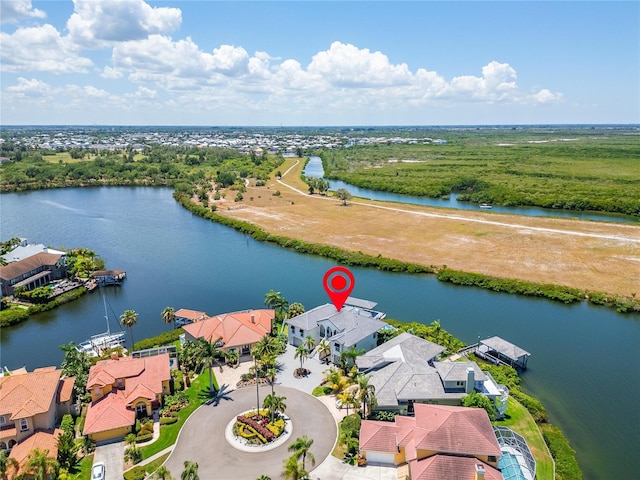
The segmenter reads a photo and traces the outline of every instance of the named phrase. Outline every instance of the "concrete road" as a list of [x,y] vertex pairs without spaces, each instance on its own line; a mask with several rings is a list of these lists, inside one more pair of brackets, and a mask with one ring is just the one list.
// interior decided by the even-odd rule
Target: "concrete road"
[[[285,413],[292,420],[292,435],[284,444],[272,450],[264,452],[243,452],[230,445],[225,438],[225,429],[230,420],[242,412],[255,408],[256,400],[256,389],[251,387],[243,388],[232,392],[216,406],[212,405],[203,406],[190,416],[181,431],[175,447],[165,464],[174,478],[179,478],[186,460],[197,462],[199,466],[198,475],[204,480],[254,480],[262,475],[266,475],[274,479],[281,478],[283,463],[291,454],[288,450],[289,445],[297,438],[305,434],[314,441],[311,451],[318,466],[332,452],[337,436],[337,427],[334,418],[325,406],[316,398],[292,388],[276,386],[276,394],[285,396],[287,408]],[[260,387],[260,398],[262,399],[272,391],[270,386]],[[312,468],[307,457],[307,470]]]
[[124,462],[124,442],[118,442],[96,447],[94,454],[94,463],[101,461],[105,463],[105,480],[122,480],[123,476]]

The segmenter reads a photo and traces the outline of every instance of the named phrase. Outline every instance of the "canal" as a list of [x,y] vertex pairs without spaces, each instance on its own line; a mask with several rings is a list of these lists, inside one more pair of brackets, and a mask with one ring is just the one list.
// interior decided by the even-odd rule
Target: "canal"
[[[165,306],[201,310],[214,314],[243,309],[264,307],[264,294],[271,289],[281,292],[290,302],[299,301],[308,309],[328,301],[322,286],[322,277],[334,262],[257,242],[242,234],[192,215],[173,200],[170,189],[113,187],[105,188],[50,190],[0,195],[1,239],[17,236],[56,247],[86,247],[95,250],[106,262],[108,268],[127,270],[128,277],[122,287],[109,287],[53,311],[37,315],[21,325],[0,330],[1,366],[32,368],[59,363],[63,359],[59,346],[72,340],[78,342],[106,329],[101,293],[105,293],[113,331],[117,326],[117,318],[126,309],[134,309],[140,316],[133,332],[136,339],[155,335],[167,329],[160,316]],[[571,441],[587,479],[633,478],[636,470],[635,458],[640,446],[637,400],[640,396],[640,364],[636,350],[640,344],[640,322],[637,316],[622,315],[611,310],[582,304],[569,306],[542,299],[526,298],[440,283],[434,277],[389,273],[353,267],[356,283],[352,295],[378,302],[378,309],[399,320],[429,323],[438,318],[444,328],[468,343],[497,334],[533,353],[523,379],[525,390],[540,399],[550,412],[551,420],[563,429]]]

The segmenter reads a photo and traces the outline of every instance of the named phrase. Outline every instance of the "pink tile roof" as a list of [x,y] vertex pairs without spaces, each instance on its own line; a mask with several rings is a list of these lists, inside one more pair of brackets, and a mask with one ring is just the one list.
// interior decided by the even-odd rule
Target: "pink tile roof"
[[215,341],[222,338],[225,348],[235,347],[239,347],[257,342],[270,332],[273,319],[276,311],[272,310],[262,309],[230,313],[217,315],[195,323],[184,326],[183,329],[195,338],[204,338],[209,341]]
[[0,415],[10,415],[11,420],[30,417],[48,411],[51,405],[56,399],[56,395],[62,371],[53,367],[42,369],[38,369],[33,372],[0,377]]
[[438,405],[414,404],[415,417],[396,416],[394,423],[372,421],[366,420],[361,423],[360,440],[360,448],[365,451],[369,450],[373,451],[390,452],[395,450],[395,446],[404,446],[407,460],[417,459],[417,450],[428,450],[445,453],[470,456],[483,455],[501,456],[501,451],[486,412],[482,409]]
[[483,409],[438,405],[414,404],[415,411],[416,427],[426,432],[421,440],[416,442],[416,448],[450,453],[474,455],[486,455],[501,456],[501,451],[494,432],[487,414]]
[[[100,361],[90,369],[87,385],[88,390],[94,387],[114,387],[113,391],[89,405],[85,422],[84,434],[94,433],[132,425],[135,420],[134,401],[142,397],[153,402],[163,391],[162,382],[170,380],[170,362],[168,353],[156,356],[140,358],[126,357]],[[120,390],[115,389],[117,379],[124,379],[124,389]]]
[[410,463],[411,476],[412,480],[430,480],[434,479],[443,480],[474,480],[476,477],[476,465],[482,465],[485,471],[484,480],[504,480],[500,471],[472,457],[466,457],[452,456],[439,454],[419,461],[415,460]]

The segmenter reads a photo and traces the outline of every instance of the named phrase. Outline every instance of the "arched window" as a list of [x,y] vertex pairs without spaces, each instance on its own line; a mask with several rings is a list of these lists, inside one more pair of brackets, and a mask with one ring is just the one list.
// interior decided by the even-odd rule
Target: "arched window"
[[0,441],[0,450],[7,450],[7,446],[5,442],[4,441]]
[[325,336],[325,328],[322,324],[320,327],[320,336],[324,338]]
[[9,449],[12,449],[13,447],[17,442],[15,440],[11,439],[10,441],[9,439],[8,445]]

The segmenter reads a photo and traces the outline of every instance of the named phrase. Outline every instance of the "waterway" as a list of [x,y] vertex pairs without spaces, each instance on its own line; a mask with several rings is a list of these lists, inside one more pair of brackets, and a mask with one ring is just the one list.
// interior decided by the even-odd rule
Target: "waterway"
[[[384,192],[359,187],[340,180],[328,179],[330,186],[329,190],[334,191],[343,188],[350,192],[354,197],[382,201],[415,204],[436,207],[465,210],[470,210],[530,216],[543,216],[565,218],[572,218],[582,220],[614,222],[619,223],[640,223],[640,218],[621,214],[610,214],[591,211],[581,211],[554,209],[548,209],[536,207],[513,207],[493,206],[489,209],[482,209],[476,204],[469,202],[457,201],[458,194],[452,193],[446,198],[434,198],[414,196]],[[321,178],[325,175],[320,157],[311,155],[303,172],[305,176]]]
[[[161,312],[165,306],[202,310],[212,314],[251,308],[264,308],[264,294],[271,289],[281,292],[290,302],[299,301],[309,308],[328,302],[321,278],[334,262],[254,241],[250,237],[192,215],[173,200],[170,189],[113,187],[106,188],[50,190],[0,195],[0,238],[17,236],[56,247],[88,247],[98,252],[110,268],[127,270],[127,279],[121,287],[108,287],[52,311],[40,314],[17,326],[0,330],[0,364],[9,368],[59,365],[63,355],[58,347],[70,341],[79,342],[106,329],[101,293],[106,294],[113,330],[117,325],[117,318],[125,309],[133,309],[140,315],[133,331],[135,340],[158,334],[168,328],[161,320]],[[395,319],[428,323],[439,318],[443,327],[467,343],[498,334],[532,353],[528,369],[523,375],[524,389],[544,402],[553,421],[563,429],[571,441],[587,479],[635,478],[640,441],[640,419],[636,402],[640,395],[640,364],[637,351],[640,344],[640,318],[582,304],[568,306],[542,299],[525,298],[437,282],[435,277],[387,273],[371,269],[352,268],[356,281],[352,295],[378,302],[378,309]]]

